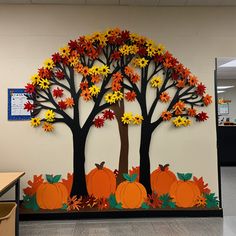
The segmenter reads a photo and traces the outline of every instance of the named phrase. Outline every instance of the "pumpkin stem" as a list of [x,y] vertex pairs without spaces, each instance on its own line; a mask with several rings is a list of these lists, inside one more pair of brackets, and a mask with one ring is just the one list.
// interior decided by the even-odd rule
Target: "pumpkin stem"
[[159,167],[161,171],[165,171],[169,166],[169,164],[165,164],[164,166],[160,164]]
[[125,179],[130,182],[131,182],[131,183],[135,181],[138,175],[136,174],[128,175],[130,174],[123,174],[124,179]]
[[192,173],[185,173],[187,174],[181,173],[177,173],[178,178],[183,181],[189,181],[192,177]]
[[104,161],[99,164],[95,163],[95,166],[100,170],[102,170],[104,166],[105,162]]
[[50,183],[51,184],[58,183],[61,177],[61,175],[54,175],[56,176],[46,174],[46,178],[49,184]]

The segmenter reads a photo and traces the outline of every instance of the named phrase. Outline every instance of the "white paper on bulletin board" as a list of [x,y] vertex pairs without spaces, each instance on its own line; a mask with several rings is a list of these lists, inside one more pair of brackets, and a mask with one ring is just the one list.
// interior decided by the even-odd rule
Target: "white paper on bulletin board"
[[28,101],[26,96],[25,96],[26,94],[24,89],[8,89],[8,120],[29,120],[30,118],[30,112],[25,109],[24,108],[24,104]]

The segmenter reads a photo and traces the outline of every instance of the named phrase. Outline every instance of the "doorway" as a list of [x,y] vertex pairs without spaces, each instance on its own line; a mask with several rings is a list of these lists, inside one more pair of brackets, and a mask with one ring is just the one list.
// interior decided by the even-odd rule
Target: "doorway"
[[223,57],[216,59],[216,87],[217,97],[216,95],[217,103],[217,116],[218,150],[219,160],[221,166],[236,166],[236,105],[236,58],[229,58]]

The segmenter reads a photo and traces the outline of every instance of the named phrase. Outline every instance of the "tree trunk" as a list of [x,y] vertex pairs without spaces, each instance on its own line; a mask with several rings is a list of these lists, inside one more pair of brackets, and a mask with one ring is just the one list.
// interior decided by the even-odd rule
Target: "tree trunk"
[[123,100],[118,103],[114,104],[111,108],[115,113],[117,122],[118,124],[120,139],[120,150],[119,163],[117,181],[117,185],[124,181],[123,175],[124,173],[128,173],[128,156],[129,148],[128,129],[128,125],[124,125],[121,121],[121,117],[123,116],[124,112],[124,102]]
[[149,151],[152,134],[152,131],[148,125],[145,125],[143,122],[141,129],[141,134],[140,151],[139,149],[140,157],[140,180],[139,182],[144,185],[148,194],[150,194],[152,193],[150,180],[150,162]]
[[88,196],[87,188],[86,184],[85,167],[85,147],[87,135],[87,133],[80,135],[82,134],[79,135],[78,131],[72,131],[73,135],[73,152],[74,150],[73,157],[73,180],[72,189],[70,195],[72,198],[75,194],[77,197],[84,196]]
[[117,178],[117,184],[121,183],[124,179],[123,180],[123,175],[124,173],[128,173],[128,151],[129,147],[128,132],[128,125],[126,125],[126,126],[121,123],[121,121],[118,121],[118,124],[120,136],[120,143],[121,145],[120,149],[119,166],[118,173],[119,171]]

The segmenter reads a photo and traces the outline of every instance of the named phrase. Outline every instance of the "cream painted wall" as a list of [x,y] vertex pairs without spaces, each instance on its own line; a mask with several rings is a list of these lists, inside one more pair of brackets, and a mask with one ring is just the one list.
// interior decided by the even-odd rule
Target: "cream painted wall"
[[[223,56],[230,57],[236,55],[236,8],[166,8],[144,7],[127,7],[45,6],[12,5],[8,6],[0,6],[0,66],[1,70],[0,83],[1,98],[0,103],[0,151],[1,155],[0,166],[0,171],[25,171],[26,175],[22,182],[22,187],[26,187],[26,181],[31,178],[33,174],[48,173],[65,175],[72,170],[72,141],[70,132],[64,125],[58,125],[54,134],[45,135],[41,129],[32,129],[27,121],[7,121],[7,88],[21,88],[27,82],[29,77],[41,66],[43,61],[71,39],[81,35],[103,30],[109,27],[119,27],[139,33],[165,45],[176,57],[205,83],[210,94],[214,94],[214,58]],[[212,190],[218,194],[218,181],[216,147],[215,114],[214,105],[210,105],[208,111],[210,118],[207,122],[198,124],[188,128],[173,130],[168,123],[158,128],[153,136],[151,150],[152,170],[160,163],[169,163],[173,172],[192,172],[197,176],[203,176]],[[87,143],[88,160],[86,166],[88,170],[93,168],[93,163],[107,159],[107,165],[111,168],[117,168],[119,146],[115,146],[119,139],[116,129],[116,123],[114,120],[102,130],[93,128],[90,133],[91,137]],[[130,128],[130,166],[138,166],[139,129]],[[106,151],[104,144],[108,145]]]

